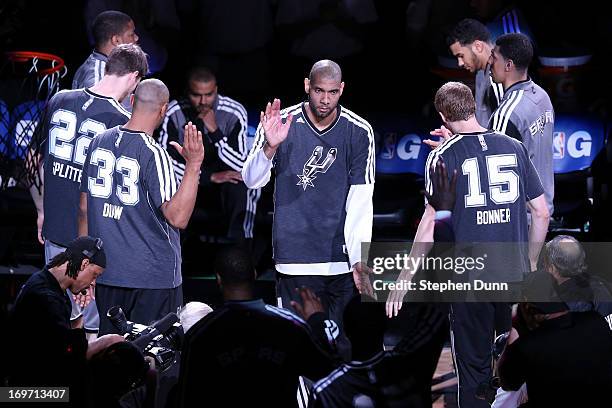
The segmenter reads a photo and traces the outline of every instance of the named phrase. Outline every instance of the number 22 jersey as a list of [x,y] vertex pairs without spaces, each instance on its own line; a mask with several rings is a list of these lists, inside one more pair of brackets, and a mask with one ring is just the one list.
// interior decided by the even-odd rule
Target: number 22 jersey
[[82,169],[91,140],[108,128],[126,123],[131,115],[114,98],[98,95],[87,89],[59,91],[49,102],[42,120],[39,136],[39,148],[44,160],[44,213],[43,236],[54,243],[65,246],[78,236],[79,185],[82,177]]
[[166,151],[148,134],[119,127],[114,127],[96,137],[91,144],[83,172],[81,190],[87,194],[88,233],[92,236],[98,236],[103,239],[107,257],[107,266],[104,274],[97,279],[97,283],[128,288],[162,289],[175,288],[181,284],[181,251],[179,239],[179,230],[168,223],[161,210],[161,205],[170,200],[178,189],[170,157]]

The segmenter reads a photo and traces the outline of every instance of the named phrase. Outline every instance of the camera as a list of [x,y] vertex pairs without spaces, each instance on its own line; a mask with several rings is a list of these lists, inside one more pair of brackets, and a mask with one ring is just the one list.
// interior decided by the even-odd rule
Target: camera
[[120,306],[114,306],[108,310],[107,315],[116,329],[130,342],[138,348],[145,356],[149,356],[153,358],[157,367],[160,371],[164,371],[170,367],[176,362],[184,337],[184,331],[176,313],[170,313],[150,326],[128,321],[123,311]]

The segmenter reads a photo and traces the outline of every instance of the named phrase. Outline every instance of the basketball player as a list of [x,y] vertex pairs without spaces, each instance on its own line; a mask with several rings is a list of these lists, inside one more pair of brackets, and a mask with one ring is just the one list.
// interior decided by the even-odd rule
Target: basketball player
[[373,216],[372,199],[374,184],[374,139],[372,129],[368,122],[338,103],[344,88],[340,66],[333,61],[321,60],[314,64],[303,84],[308,100],[282,110],[278,99],[268,104],[257,131],[255,141],[242,171],[243,179],[248,188],[261,188],[270,180],[272,166],[276,171],[273,234],[273,252],[277,273],[277,294],[280,306],[292,310],[290,302],[299,300],[296,288],[308,286],[319,296],[326,307],[332,320],[339,324],[345,306],[361,286],[361,279],[366,267],[361,262],[361,242],[370,242]]
[[247,156],[247,113],[243,106],[235,100],[219,94],[215,75],[208,68],[198,67],[191,70],[188,76],[187,87],[187,94],[184,99],[171,101],[164,120],[159,130],[159,142],[168,152],[173,160],[177,181],[181,181],[185,166],[183,159],[173,147],[168,146],[169,141],[183,142],[183,126],[191,120],[204,136],[205,149],[208,153],[204,162],[200,179],[206,197],[205,202],[210,202],[212,194],[219,196],[224,214],[228,221],[228,237],[237,242],[241,243],[252,239],[257,202],[261,191],[248,189],[242,181],[241,171]]
[[[471,91],[466,85],[450,81],[439,89],[435,97],[435,106],[447,128],[453,132],[453,136],[429,154],[426,164],[426,169],[435,168],[438,160],[443,160],[450,175],[457,171],[456,199],[452,214],[453,228],[457,245],[477,247],[487,242],[507,242],[502,253],[492,253],[487,260],[485,269],[477,277],[489,282],[502,281],[510,284],[520,282],[526,274],[536,269],[539,252],[545,240],[549,219],[549,214],[542,184],[524,146],[513,138],[480,126],[475,117],[475,102]],[[473,302],[451,303],[450,318],[452,343],[459,386],[459,406],[464,407],[489,407],[488,403],[475,397],[479,385],[489,381],[491,374],[491,345],[494,338],[496,313],[503,307],[509,316],[510,310],[506,303]],[[435,210],[427,204],[414,241],[421,244],[412,246],[411,256],[415,256],[424,244],[432,241]],[[387,303],[387,313],[389,317],[397,315],[405,292],[396,291],[391,293]],[[404,270],[400,276],[401,280],[408,280],[414,271]],[[426,170],[426,187],[430,195],[432,182]],[[527,208],[532,213],[531,226],[527,219]],[[529,242],[529,248],[519,244]]]
[[181,247],[178,230],[186,228],[195,204],[200,168],[204,155],[201,133],[190,123],[185,126],[184,146],[173,143],[186,162],[184,177],[178,189],[169,154],[151,137],[165,116],[169,98],[168,88],[158,79],[149,79],[141,82],[134,93],[132,117],[124,125],[115,127],[98,136],[92,141],[83,170],[79,219],[79,231],[82,236],[94,232],[104,240],[108,259],[105,273],[98,281],[96,288],[97,305],[100,315],[100,334],[116,332],[106,314],[110,307],[120,304],[129,320],[149,324],[172,312],[176,313],[182,304]]
[[[31,192],[38,211],[39,241],[45,245],[45,262],[64,251],[68,242],[72,241],[78,234],[79,185],[89,144],[94,137],[109,128],[126,122],[131,116],[120,104],[134,89],[148,69],[146,56],[138,45],[122,45],[117,47],[110,53],[104,76],[99,83],[88,89],[61,91],[52,97],[47,107],[38,136],[39,163],[44,163],[44,184],[38,189],[32,187]],[[97,331],[98,327],[95,301],[85,314],[85,328],[90,331]]]

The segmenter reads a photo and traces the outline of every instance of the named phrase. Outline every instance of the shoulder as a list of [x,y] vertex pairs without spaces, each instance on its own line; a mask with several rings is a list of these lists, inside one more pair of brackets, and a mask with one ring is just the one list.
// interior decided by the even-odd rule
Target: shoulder
[[177,100],[173,100],[168,103],[168,105],[165,116],[168,117],[175,115],[183,110],[183,105],[181,101]]
[[247,116],[247,112],[242,104],[228,97],[222,95],[218,95],[218,109],[231,113],[238,117],[241,121],[242,120],[246,121]]
[[285,108],[281,110],[280,114],[282,118],[286,118],[289,114],[294,115],[292,116],[300,115],[302,111],[302,103],[299,103],[286,108]]
[[68,100],[76,100],[84,95],[84,89],[69,90],[71,89],[64,89],[57,92],[50,100],[49,104],[56,104],[61,103]]
[[129,119],[131,118],[131,113],[124,108],[118,101],[113,98],[107,98],[109,99],[104,99],[106,100],[108,104],[110,104],[113,109],[113,113],[117,114],[124,117],[124,118]]
[[285,309],[284,309],[270,305],[265,305],[265,309],[267,314],[275,316],[288,322],[305,329],[308,327],[305,321],[293,313]]
[[340,109],[340,117],[348,122],[352,126],[358,129],[362,129],[369,134],[373,134],[373,130],[369,122],[360,116],[345,107],[341,106]]

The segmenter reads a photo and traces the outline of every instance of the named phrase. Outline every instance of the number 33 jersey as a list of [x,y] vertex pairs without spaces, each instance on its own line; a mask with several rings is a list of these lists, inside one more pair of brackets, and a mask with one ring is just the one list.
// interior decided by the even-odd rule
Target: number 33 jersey
[[48,103],[39,131],[39,152],[43,155],[44,165],[44,213],[43,236],[54,243],[65,246],[79,234],[77,230],[79,199],[79,186],[82,176],[82,168],[92,139],[109,128],[126,123],[131,116],[115,99],[98,95],[87,89],[60,91]]
[[107,266],[104,274],[97,279],[97,283],[128,288],[165,289],[181,285],[181,260],[179,230],[168,223],[161,210],[162,204],[169,201],[178,190],[170,155],[147,134],[117,126],[99,135],[92,141],[83,171],[81,191],[87,193],[88,233],[103,239],[107,255]]

